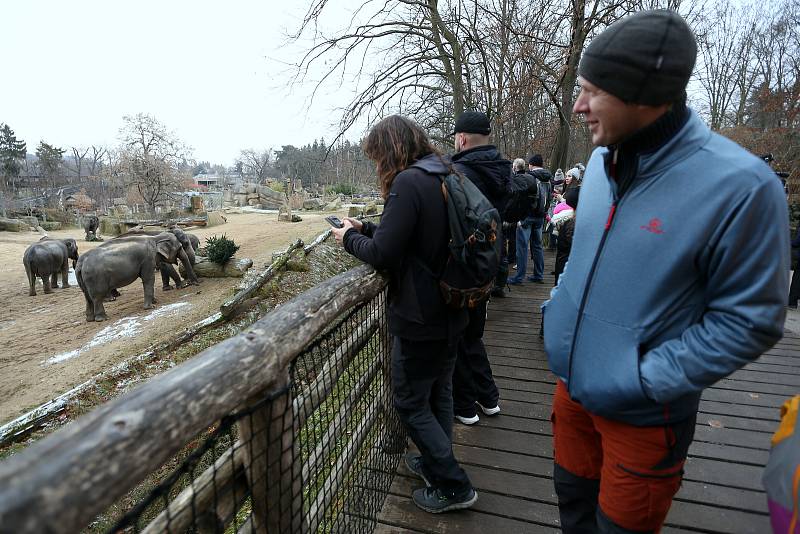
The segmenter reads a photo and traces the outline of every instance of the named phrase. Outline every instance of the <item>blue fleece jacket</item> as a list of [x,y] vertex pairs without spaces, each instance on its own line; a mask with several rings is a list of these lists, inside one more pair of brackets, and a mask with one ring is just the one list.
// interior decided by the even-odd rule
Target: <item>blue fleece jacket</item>
[[622,198],[617,198],[616,183],[608,175],[612,154],[605,147],[595,150],[587,166],[569,262],[550,298],[543,306],[545,348],[552,371],[568,385],[570,395],[592,413],[637,425],[656,425],[683,420],[696,412],[702,390],[756,358],[775,344],[782,336],[788,287],[789,245],[787,204],[780,182],[765,163],[728,139],[711,132],[694,113],[676,135],[652,153],[640,155],[635,180]]

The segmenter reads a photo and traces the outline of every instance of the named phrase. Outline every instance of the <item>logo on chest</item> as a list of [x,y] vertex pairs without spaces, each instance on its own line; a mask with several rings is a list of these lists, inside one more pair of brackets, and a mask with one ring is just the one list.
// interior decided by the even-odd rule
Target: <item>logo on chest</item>
[[663,234],[664,232],[662,226],[662,221],[657,218],[652,218],[647,225],[640,226],[640,228],[654,234]]

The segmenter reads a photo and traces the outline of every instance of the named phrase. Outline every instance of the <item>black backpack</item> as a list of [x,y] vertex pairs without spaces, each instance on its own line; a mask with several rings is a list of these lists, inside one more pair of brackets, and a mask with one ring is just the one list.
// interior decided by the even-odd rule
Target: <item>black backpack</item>
[[543,217],[547,214],[552,198],[552,186],[549,180],[545,181],[539,180],[536,175],[536,171],[532,171],[532,172],[537,184],[538,193],[536,201],[533,206],[532,215],[535,217]]
[[451,167],[448,175],[438,175],[446,204],[450,237],[448,259],[438,279],[441,292],[447,305],[452,308],[473,308],[489,297],[499,268],[501,243],[499,237],[501,222],[498,212],[483,194],[469,179],[458,173]]
[[514,173],[511,177],[509,183],[509,189],[504,206],[504,210],[502,216],[504,222],[509,223],[515,223],[533,215],[540,196],[539,192],[538,181],[534,176],[526,173]]

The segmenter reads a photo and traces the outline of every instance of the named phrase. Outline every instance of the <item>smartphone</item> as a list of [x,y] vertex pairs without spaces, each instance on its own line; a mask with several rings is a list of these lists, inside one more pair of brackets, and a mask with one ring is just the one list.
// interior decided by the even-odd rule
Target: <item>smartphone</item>
[[332,226],[336,228],[341,228],[344,226],[343,222],[337,217],[332,215],[330,216],[325,217],[325,220]]

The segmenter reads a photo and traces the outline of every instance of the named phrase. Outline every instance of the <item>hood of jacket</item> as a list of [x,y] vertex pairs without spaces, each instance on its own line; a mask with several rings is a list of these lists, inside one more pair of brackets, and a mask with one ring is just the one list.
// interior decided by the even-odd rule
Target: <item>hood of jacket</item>
[[483,145],[459,152],[451,156],[451,160],[456,168],[464,173],[479,189],[495,207],[502,212],[501,208],[508,190],[508,185],[512,171],[511,162],[503,157],[494,145]]
[[421,169],[429,173],[438,175],[450,173],[449,163],[446,157],[436,153],[432,153],[421,158],[414,163],[413,166]]
[[539,181],[544,182],[551,182],[552,178],[550,171],[544,168],[537,168],[537,169],[526,171],[530,174],[536,177]]

